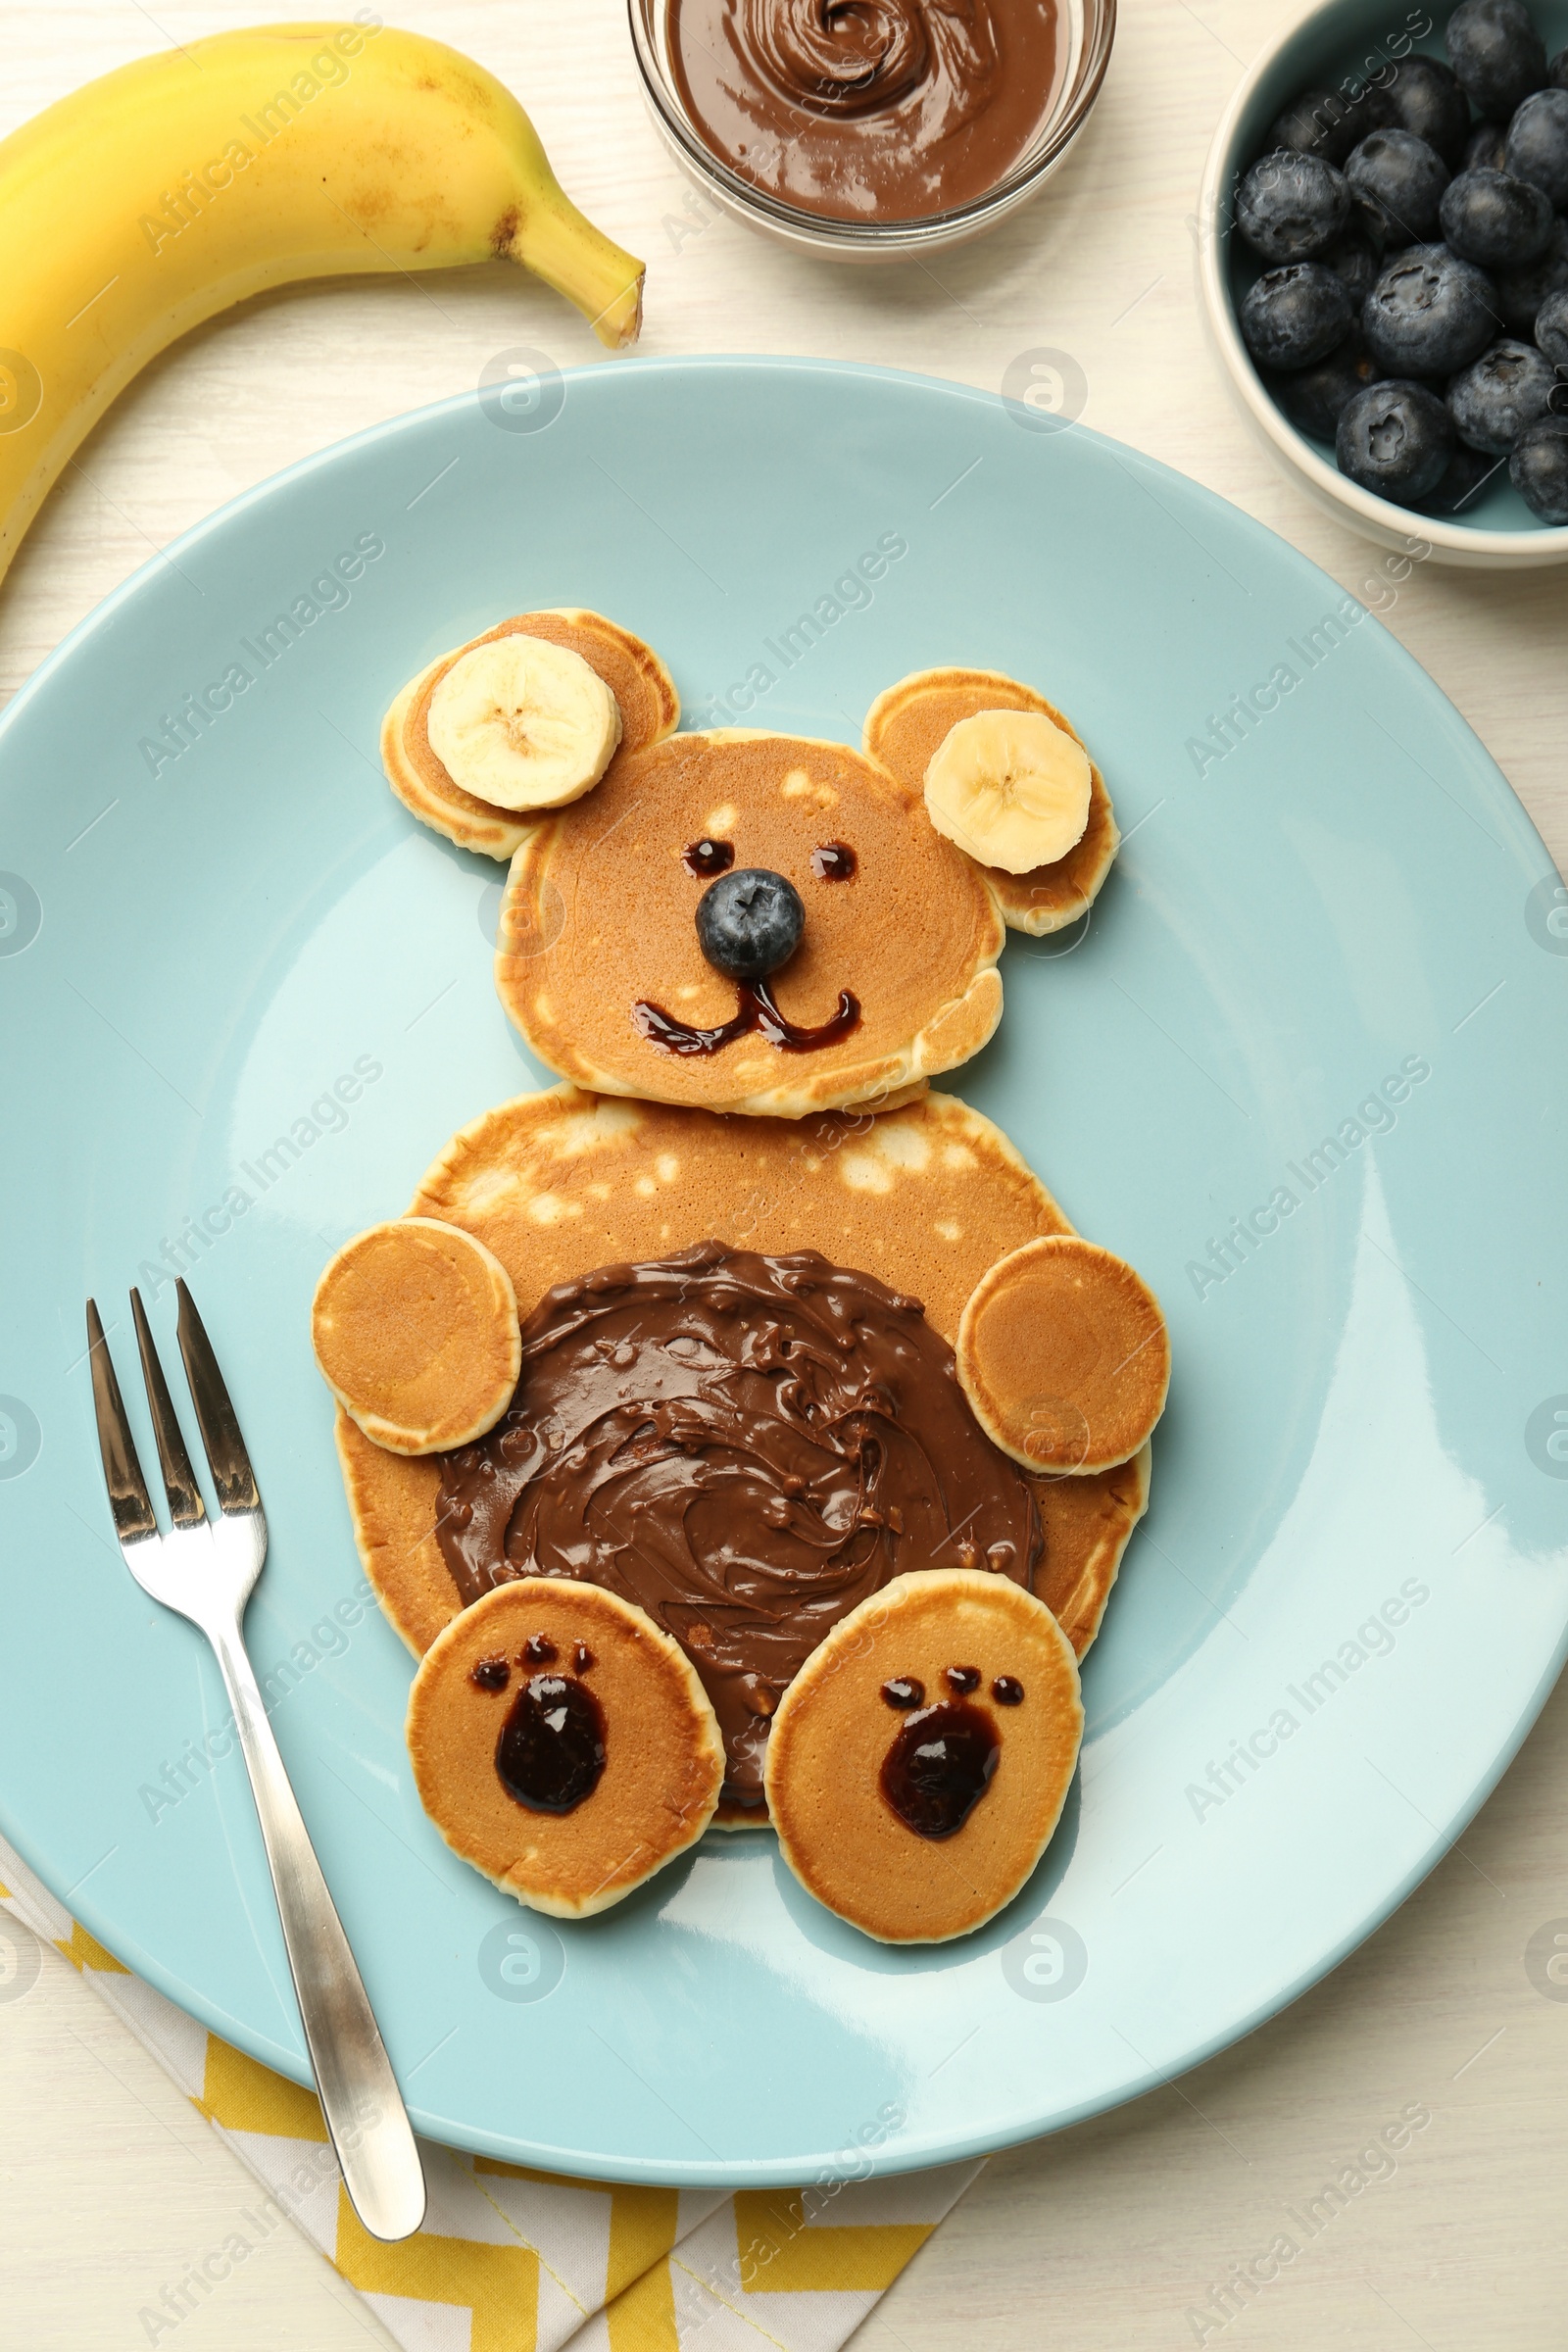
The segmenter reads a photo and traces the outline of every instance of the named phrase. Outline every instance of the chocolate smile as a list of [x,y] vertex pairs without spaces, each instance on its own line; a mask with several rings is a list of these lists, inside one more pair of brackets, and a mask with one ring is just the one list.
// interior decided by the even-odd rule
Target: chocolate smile
[[849,991],[841,991],[836,1011],[824,1023],[805,1027],[789,1022],[776,1006],[767,979],[744,980],[738,984],[738,1009],[732,1020],[708,1030],[685,1023],[644,1000],[631,1007],[632,1022],[641,1036],[666,1053],[686,1056],[707,1056],[716,1054],[738,1038],[756,1031],[784,1053],[810,1052],[836,1044],[853,1032],[861,1018],[859,1001]]

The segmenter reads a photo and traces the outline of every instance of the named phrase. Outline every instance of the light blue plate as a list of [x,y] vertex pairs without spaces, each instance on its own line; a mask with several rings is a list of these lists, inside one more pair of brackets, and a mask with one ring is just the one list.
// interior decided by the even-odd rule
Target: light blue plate
[[[167,1340],[174,1261],[186,1262],[251,1443],[273,1541],[247,1628],[281,1745],[420,2130],[471,2149],[594,2177],[737,2184],[930,2164],[1035,2134],[1129,2097],[1248,2031],[1342,1958],[1413,1887],[1495,1783],[1559,1670],[1568,1605],[1568,1297],[1561,1197],[1568,894],[1482,746],[1393,638],[1290,548],[1203,491],[1120,447],[955,386],[828,365],[723,360],[615,366],[403,418],[278,477],[149,564],[48,662],[0,723],[0,1031],[6,1138],[0,1210],[0,1826],[95,1936],[213,2030],[299,2081],[305,2061],[251,1803],[237,1760],[201,1761],[223,1701],[199,1637],[140,1595],[114,1551],[93,1439],[81,1300],[99,1298],[131,1394],[126,1286],[138,1276]],[[954,1088],[1004,1126],[1084,1230],[1134,1260],[1166,1302],[1176,1365],[1152,1493],[1089,1666],[1082,1788],[1035,1879],[1004,1917],[961,1945],[899,1952],[869,1943],[802,1894],[765,1838],[716,1836],[605,1919],[572,1928],[532,1921],[450,1855],[416,1804],[400,1731],[412,1663],[361,1586],[307,1319],[318,1268],[351,1230],[397,1210],[452,1129],[540,1079],[496,1004],[488,962],[498,871],[416,826],[379,778],[376,726],[397,687],[430,658],[511,611],[564,602],[603,608],[667,657],[690,713],[855,740],[874,694],[917,666],[974,662],[1034,679],[1072,713],[1103,766],[1128,841],[1087,933],[1007,947],[1002,1033]],[[820,635],[786,662],[786,632],[808,612]]]

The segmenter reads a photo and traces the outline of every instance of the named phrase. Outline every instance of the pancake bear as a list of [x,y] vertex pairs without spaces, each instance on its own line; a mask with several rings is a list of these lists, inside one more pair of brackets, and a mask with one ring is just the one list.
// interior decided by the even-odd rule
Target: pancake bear
[[[1087,1242],[995,1125],[928,1082],[972,1057],[1000,1021],[1004,930],[1052,931],[1088,910],[1119,842],[1106,785],[1073,727],[1036,689],[987,670],[941,668],[910,675],[873,702],[860,748],[752,729],[676,732],[680,704],[660,657],[612,621],[576,608],[519,614],[428,665],[399,693],[382,727],[383,763],[404,805],[454,843],[510,861],[495,956],[499,999],[528,1046],[564,1083],[482,1113],[441,1152],[400,1222],[515,1301],[515,1388],[466,1358],[462,1396],[421,1345],[456,1347],[446,1295],[388,1284],[381,1332],[373,1283],[352,1297],[356,1380],[323,1354],[357,1544],[381,1604],[422,1664],[409,1727],[420,1793],[447,1841],[524,1901],[577,1916],[616,1899],[704,1828],[781,1827],[788,1862],[814,1895],[868,1934],[901,1942],[965,1934],[1020,1885],[1053,1830],[1082,1735],[1076,1676],[1149,1492],[1150,1434],[1163,1406],[1169,1355],[1157,1303],[1124,1263]],[[572,1614],[576,1589],[635,1665],[614,1689]],[[610,1870],[604,1838],[642,1805],[665,1827]],[[343,1318],[320,1313],[318,1339],[344,1352]],[[514,1659],[491,1625],[527,1635]],[[488,1308],[468,1318],[496,1354]],[[395,1367],[398,1413],[379,1395]]]

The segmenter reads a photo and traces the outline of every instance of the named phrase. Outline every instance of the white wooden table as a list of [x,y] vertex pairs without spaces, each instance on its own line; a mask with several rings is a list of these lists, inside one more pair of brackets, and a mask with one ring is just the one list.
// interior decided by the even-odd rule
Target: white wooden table
[[[1261,2352],[1320,2352],[1321,2347],[1543,2352],[1568,2339],[1568,2008],[1532,1988],[1521,1956],[1534,1930],[1568,1910],[1568,1691],[1561,1691],[1474,1829],[1397,1916],[1333,1978],[1237,2049],[1123,2112],[1000,2158],[869,2321],[859,2344],[910,2352],[1147,2352],[1200,2340],[1188,2315],[1409,2101],[1429,2105],[1434,2124],[1230,2325],[1202,2339]],[[649,262],[645,351],[814,353],[899,366],[995,388],[1015,353],[1044,345],[1072,353],[1088,377],[1086,421],[1196,476],[1294,542],[1354,592],[1370,577],[1375,555],[1290,491],[1230,410],[1198,321],[1188,219],[1218,112],[1256,47],[1303,11],[1298,0],[1127,0],[1109,78],[1091,128],[1041,203],[986,242],[925,268],[867,273],[795,260],[718,219],[698,229],[642,111],[618,0],[407,0],[395,17],[472,52],[519,92],[566,187],[603,227]],[[0,686],[13,691],[56,642],[154,548],[277,467],[390,415],[471,386],[494,352],[526,341],[570,366],[597,356],[583,323],[535,281],[497,266],[420,285],[407,279],[332,283],[266,298],[185,341],[126,393],[51,500],[0,594]],[[52,1955],[25,1998],[0,2004],[0,2343],[19,2352],[141,2344],[137,2310],[236,2227],[250,2180],[67,1966]],[[1568,862],[1568,568],[1505,578],[1424,564],[1382,615],[1473,723],[1522,796],[1561,865]],[[265,14],[242,0],[143,9],[130,0],[0,4],[0,131],[124,59]],[[383,2331],[304,2240],[280,2231],[180,2328],[188,2352],[345,2352]]]

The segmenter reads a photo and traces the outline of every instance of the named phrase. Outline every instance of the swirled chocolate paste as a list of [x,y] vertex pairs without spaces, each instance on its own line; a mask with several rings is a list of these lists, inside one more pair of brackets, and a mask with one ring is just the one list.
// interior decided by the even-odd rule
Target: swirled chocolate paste
[[912,220],[947,211],[983,197],[1019,162],[1050,111],[1063,67],[1056,0],[668,0],[667,48],[680,98],[704,142],[735,172],[787,203],[842,220]]
[[1043,1539],[1028,1484],[979,1428],[957,1384],[951,1348],[928,1325],[918,1302],[810,1252],[772,1258],[709,1243],[660,1261],[607,1267],[553,1289],[522,1326],[522,1373],[511,1407],[483,1441],[444,1456],[436,1534],[465,1605],[499,1582],[538,1574],[592,1580],[640,1606],[681,1644],[710,1695],[726,1744],[726,1796],[759,1804],[768,1720],[789,1682],[838,1619],[899,1573],[956,1566],[988,1568],[1028,1585]]

